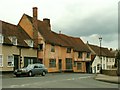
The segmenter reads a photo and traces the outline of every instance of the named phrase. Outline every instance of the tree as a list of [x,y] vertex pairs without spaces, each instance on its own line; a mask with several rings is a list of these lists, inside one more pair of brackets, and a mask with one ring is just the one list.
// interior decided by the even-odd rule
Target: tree
[[120,60],[120,50],[118,50],[115,58],[115,65],[113,66],[118,67],[118,63],[119,65],[118,61]]
[[115,65],[117,68],[117,74],[120,75],[120,51],[119,49],[116,55],[115,61]]

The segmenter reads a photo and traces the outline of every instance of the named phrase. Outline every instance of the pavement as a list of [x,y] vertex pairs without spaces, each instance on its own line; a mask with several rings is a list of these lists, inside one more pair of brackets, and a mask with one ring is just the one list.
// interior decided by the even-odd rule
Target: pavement
[[120,84],[120,76],[112,76],[101,74],[96,74],[94,78],[96,80],[107,82],[112,83]]

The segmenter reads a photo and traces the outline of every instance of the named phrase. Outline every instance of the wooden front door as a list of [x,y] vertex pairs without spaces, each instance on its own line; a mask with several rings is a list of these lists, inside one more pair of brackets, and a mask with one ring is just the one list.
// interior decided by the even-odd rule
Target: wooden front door
[[19,55],[14,55],[14,70],[15,70],[19,68]]

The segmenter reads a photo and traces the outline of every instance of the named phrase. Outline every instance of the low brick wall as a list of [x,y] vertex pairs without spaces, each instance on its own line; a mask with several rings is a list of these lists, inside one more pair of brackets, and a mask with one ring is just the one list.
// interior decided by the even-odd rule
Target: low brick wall
[[117,70],[102,70],[102,74],[113,76],[117,76],[118,74],[117,75]]

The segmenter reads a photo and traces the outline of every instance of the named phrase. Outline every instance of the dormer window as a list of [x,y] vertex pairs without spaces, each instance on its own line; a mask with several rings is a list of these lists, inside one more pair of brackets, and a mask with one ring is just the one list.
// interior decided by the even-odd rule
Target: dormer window
[[12,41],[13,45],[17,45],[17,38],[16,37],[12,37]]
[[51,52],[55,52],[55,45],[51,45]]
[[83,54],[82,52],[78,52],[78,58],[82,58]]
[[43,50],[43,44],[39,44],[38,46],[38,50],[41,51]]
[[33,47],[33,41],[31,40],[25,40],[25,41],[28,45],[29,47]]
[[0,43],[3,43],[3,37],[4,36],[0,35]]
[[90,53],[88,51],[87,56],[87,58],[90,58]]
[[14,35],[13,37],[9,37],[9,38],[11,41],[13,45],[17,45],[17,39]]
[[71,53],[71,48],[67,48],[67,53]]

